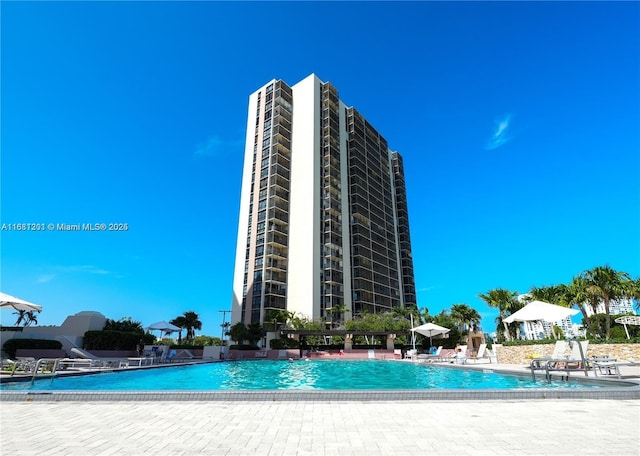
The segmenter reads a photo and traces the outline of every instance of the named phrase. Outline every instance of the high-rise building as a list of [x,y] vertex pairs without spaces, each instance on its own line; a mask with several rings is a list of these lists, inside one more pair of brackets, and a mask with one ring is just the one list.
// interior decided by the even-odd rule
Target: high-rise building
[[385,139],[352,107],[348,107],[339,99],[337,89],[331,84],[322,82],[313,74],[292,86],[280,80],[273,80],[249,96],[248,116],[233,291],[232,322],[263,323],[271,310],[284,309],[312,319],[323,318],[329,328],[337,320],[351,320],[354,315],[387,311],[399,306],[417,306],[402,156],[390,150]]

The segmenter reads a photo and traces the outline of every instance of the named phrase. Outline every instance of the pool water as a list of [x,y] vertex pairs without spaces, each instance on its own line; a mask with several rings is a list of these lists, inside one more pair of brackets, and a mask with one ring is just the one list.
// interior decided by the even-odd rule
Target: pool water
[[529,377],[510,376],[488,372],[446,368],[430,365],[400,362],[380,361],[279,361],[262,360],[256,361],[225,362],[166,368],[124,371],[83,376],[39,379],[32,386],[30,382],[5,383],[0,386],[0,391],[31,390],[116,391],[180,391],[203,390],[410,390],[435,389],[497,389],[554,388],[595,388],[575,382],[535,382]]

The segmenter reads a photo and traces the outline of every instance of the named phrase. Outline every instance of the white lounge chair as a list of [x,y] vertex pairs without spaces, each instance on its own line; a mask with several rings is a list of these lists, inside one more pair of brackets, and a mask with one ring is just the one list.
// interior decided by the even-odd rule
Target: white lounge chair
[[563,358],[548,360],[545,366],[546,378],[550,381],[550,373],[554,371],[561,372],[566,372],[568,377],[571,372],[580,371],[584,371],[585,376],[588,376],[588,369],[591,367],[587,356],[587,352],[589,341],[585,340],[586,341],[572,341],[572,350],[569,358]]
[[618,379],[621,379],[622,377],[620,370],[620,366],[640,366],[640,362],[632,361],[609,361],[605,359],[598,360],[592,360],[591,362],[594,368],[594,373],[597,378],[599,372],[601,374],[616,375]]
[[532,358],[529,367],[531,371],[532,377],[535,378],[535,371],[539,371],[546,370],[546,365],[547,361],[553,360],[566,359],[567,341],[563,340],[556,341],[552,355],[548,357],[538,357]]
[[433,353],[425,354],[419,354],[418,357],[419,360],[432,360],[440,358],[443,347],[444,346],[439,346]]
[[487,343],[480,344],[477,354],[475,357],[471,357],[467,358],[467,362],[473,361],[474,363],[478,361],[479,360],[489,360],[489,364],[490,362],[491,364],[493,355],[487,350],[487,345]]
[[120,367],[122,360],[120,359],[110,358],[106,358],[98,357],[82,349],[74,347],[69,350],[76,355],[78,358],[67,358],[60,361],[64,364],[69,365],[69,363],[78,362],[78,359],[79,358],[82,359],[89,362],[89,367]]

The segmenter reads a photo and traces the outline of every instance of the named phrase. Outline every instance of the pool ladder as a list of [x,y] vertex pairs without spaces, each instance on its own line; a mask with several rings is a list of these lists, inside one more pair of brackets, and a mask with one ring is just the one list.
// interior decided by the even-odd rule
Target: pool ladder
[[[33,371],[33,375],[31,381],[31,385],[33,385],[37,377],[40,377],[39,372],[42,367],[42,376],[51,375],[51,384],[56,376],[56,371],[58,367],[59,358],[42,358],[37,360]],[[51,369],[50,373],[46,372],[45,373],[45,369],[51,365]]]

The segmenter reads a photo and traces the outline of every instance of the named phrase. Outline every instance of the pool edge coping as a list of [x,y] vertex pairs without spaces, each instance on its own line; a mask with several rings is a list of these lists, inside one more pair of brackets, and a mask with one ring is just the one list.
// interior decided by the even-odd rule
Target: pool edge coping
[[241,401],[260,402],[289,401],[357,401],[361,402],[382,401],[451,401],[464,400],[468,401],[487,400],[582,399],[636,400],[640,399],[640,386],[636,387],[608,388],[589,390],[551,389],[499,390],[494,389],[480,390],[454,390],[450,389],[434,390],[344,390],[340,391],[312,390],[255,390],[233,391],[4,391],[0,393],[0,402],[99,402],[138,401],[211,401],[236,402]]

